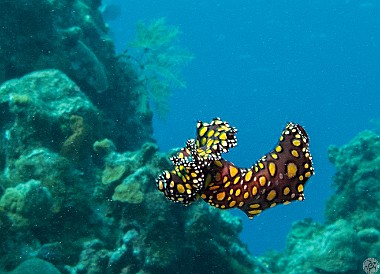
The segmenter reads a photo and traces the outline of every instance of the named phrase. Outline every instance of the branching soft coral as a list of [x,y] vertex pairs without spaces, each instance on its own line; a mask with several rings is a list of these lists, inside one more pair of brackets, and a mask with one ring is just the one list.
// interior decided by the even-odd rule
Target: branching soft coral
[[[173,89],[186,87],[186,83],[182,78],[180,74],[181,68],[193,59],[193,55],[189,52],[181,48],[177,45],[180,32],[178,27],[167,25],[164,17],[151,22],[149,25],[142,22],[138,23],[137,28],[137,36],[135,41],[130,44],[131,49],[124,52],[121,57],[129,59],[134,66],[138,76],[137,82],[139,95],[143,97],[147,100],[152,99],[159,116],[164,117],[168,109],[167,101]],[[141,105],[146,107],[146,104]]]

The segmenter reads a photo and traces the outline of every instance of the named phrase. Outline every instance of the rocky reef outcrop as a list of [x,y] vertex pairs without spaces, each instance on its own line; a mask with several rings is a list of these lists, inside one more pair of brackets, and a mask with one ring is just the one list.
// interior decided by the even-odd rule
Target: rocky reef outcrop
[[[15,1],[1,1],[0,16],[2,20],[0,31],[0,83],[11,79],[18,78],[28,73],[39,70],[54,69],[60,70],[76,83],[104,115],[102,120],[104,131],[109,133],[106,137],[113,136],[114,142],[118,144],[120,149],[138,149],[145,141],[150,140],[152,131],[151,119],[153,114],[147,105],[147,100],[138,94],[136,80],[137,76],[127,60],[117,58],[112,40],[108,36],[108,30],[98,9],[101,4],[101,0],[40,0],[30,1],[19,0]],[[126,130],[133,127],[136,131]]]
[[[305,220],[294,223],[292,229],[287,238],[287,246],[284,253],[273,252],[257,259],[265,266],[266,273],[308,273],[312,274],[321,273],[358,273],[362,271],[363,261],[369,258],[379,258],[380,250],[380,142],[380,136],[370,131],[363,131],[347,144],[341,147],[330,146],[328,155],[330,160],[336,168],[336,173],[333,179],[333,186],[336,191],[329,200],[326,206],[326,224],[319,224],[310,220]],[[262,273],[262,269],[256,267],[255,273]]]
[[3,24],[0,30],[0,162],[0,273],[173,273],[205,271],[211,273],[249,273],[255,262],[246,247],[238,238],[243,223],[238,218],[211,208],[200,202],[189,208],[172,204],[156,190],[154,180],[161,170],[169,167],[168,155],[160,153],[152,137],[151,111],[146,97],[136,83],[136,74],[126,58],[117,57],[98,8],[101,1],[85,0],[44,0],[28,1],[2,1],[0,12]]
[[[68,77],[59,70],[43,70],[28,74],[21,78],[6,81],[0,87],[1,120],[0,163],[3,171],[0,177],[0,223],[1,227],[0,266],[4,271],[18,271],[26,261],[36,258],[51,263],[62,273],[162,273],[170,271],[181,272],[200,267],[220,273],[232,273],[237,268],[249,272],[253,264],[252,258],[238,237],[243,225],[239,219],[212,209],[201,203],[189,208],[171,204],[155,188],[154,180],[161,170],[169,166],[168,156],[159,152],[155,142],[145,142],[138,150],[119,152],[111,139],[101,139],[101,121],[103,117],[87,95]],[[224,269],[218,269],[221,262]],[[206,255],[210,260],[204,262]]]

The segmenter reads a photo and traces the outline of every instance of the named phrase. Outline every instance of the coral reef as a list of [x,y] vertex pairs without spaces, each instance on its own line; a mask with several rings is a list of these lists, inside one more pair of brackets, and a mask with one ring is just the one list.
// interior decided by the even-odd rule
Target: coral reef
[[[271,253],[258,259],[267,273],[307,273],[311,274],[322,273],[359,273],[362,268],[363,261],[368,258],[378,258],[380,251],[380,167],[380,136],[370,131],[360,132],[352,141],[342,147],[330,146],[329,151],[329,158],[336,168],[333,185],[336,189],[336,193],[331,197],[326,206],[326,223],[322,225],[309,220],[296,222],[288,236],[286,249],[284,253]],[[255,273],[263,273],[263,268],[256,267]]]
[[46,187],[41,186],[41,182],[33,180],[31,180],[24,184],[19,184],[15,187],[7,188],[0,200],[0,208],[7,216],[11,221],[13,226],[18,228],[21,227],[26,227],[30,228],[34,226],[40,226],[49,221],[49,220],[52,215],[52,197],[49,191]]
[[[109,38],[99,8],[101,0],[19,0],[2,2],[0,12],[2,23],[0,30],[0,169],[0,273],[161,273],[205,270],[216,273],[249,273],[253,265],[252,257],[238,237],[242,225],[239,219],[199,204],[190,209],[172,205],[155,190],[154,179],[161,169],[169,168],[168,156],[160,153],[152,138],[152,113],[147,96],[154,98],[160,109],[164,109],[170,86],[185,86],[177,73],[179,66],[192,58],[187,52],[181,52],[174,43],[179,32],[177,28],[167,26],[162,19],[149,26],[140,25],[134,49],[143,55],[132,58],[116,56],[113,43]],[[139,67],[135,62],[140,62],[145,68]],[[150,42],[143,45],[141,41]]]
[[20,264],[17,268],[12,271],[8,272],[0,272],[2,274],[35,274],[39,273],[50,274],[60,274],[61,272],[50,263],[40,259],[36,258],[32,258],[27,260]]
[[[34,71],[49,69],[58,69],[72,79],[100,110],[104,115],[104,130],[109,133],[108,138],[112,137],[120,149],[137,149],[146,141],[151,139],[152,127],[151,123],[152,113],[145,98],[139,95],[136,72],[132,68],[132,63],[126,60],[121,61],[115,54],[113,42],[109,37],[107,28],[98,9],[101,4],[100,0],[38,0],[32,1],[19,0],[15,1],[2,1],[0,12],[2,23],[0,30],[0,82],[23,76]],[[27,103],[28,98],[24,96],[17,96],[18,104]],[[127,130],[135,127],[135,131]],[[84,121],[87,125],[90,121]]]

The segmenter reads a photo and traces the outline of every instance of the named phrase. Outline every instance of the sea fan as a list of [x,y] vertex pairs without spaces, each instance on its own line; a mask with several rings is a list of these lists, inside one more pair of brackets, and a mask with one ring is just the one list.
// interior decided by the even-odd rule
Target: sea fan
[[142,97],[147,98],[147,100],[151,99],[159,116],[164,118],[168,111],[168,99],[173,89],[186,87],[186,83],[180,73],[183,66],[193,59],[193,55],[186,50],[178,47],[178,37],[180,33],[178,27],[167,25],[165,18],[160,18],[148,24],[141,22],[137,24],[137,35],[136,40],[130,43],[130,50],[125,52],[122,56],[129,59],[134,66],[138,76],[138,91]]

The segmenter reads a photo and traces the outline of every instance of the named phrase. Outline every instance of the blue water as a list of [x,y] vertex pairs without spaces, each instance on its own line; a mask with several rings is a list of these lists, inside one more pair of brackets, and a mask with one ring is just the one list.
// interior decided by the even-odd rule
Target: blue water
[[287,120],[299,123],[305,127],[311,139],[310,149],[313,155],[316,173],[308,183],[305,192],[306,200],[267,210],[251,221],[237,210],[232,213],[241,215],[245,223],[241,237],[253,254],[260,254],[269,249],[283,250],[286,237],[293,221],[309,218],[323,222],[325,203],[334,191],[331,187],[334,168],[327,160],[327,149],[330,144],[341,145],[347,142],[360,131],[371,127],[370,119],[380,119],[380,3],[376,1],[318,1],[248,0],[242,1],[138,0],[109,0],[121,8],[121,15],[109,23],[118,51],[124,50],[128,42],[134,39],[134,27],[137,21],[166,17],[168,24],[179,26],[182,32],[181,45],[192,51],[196,57],[183,72],[188,85],[186,90],[174,91],[170,103],[170,113],[165,121],[154,118],[154,136],[163,151],[184,145],[186,139],[194,137],[196,120],[208,121],[218,116],[238,128],[238,146],[224,157],[240,166],[249,166],[274,146]]

